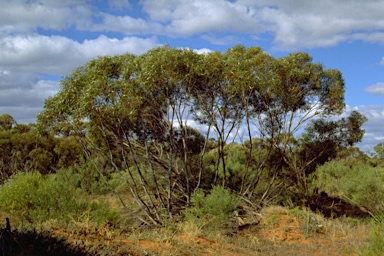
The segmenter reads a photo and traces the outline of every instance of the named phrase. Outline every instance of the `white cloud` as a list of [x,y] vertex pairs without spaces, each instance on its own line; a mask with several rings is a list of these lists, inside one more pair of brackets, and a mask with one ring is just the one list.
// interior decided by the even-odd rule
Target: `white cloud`
[[55,81],[44,80],[40,80],[35,84],[28,88],[10,88],[3,90],[0,96],[0,106],[3,107],[15,107],[19,106],[26,107],[41,107],[43,104],[45,99],[49,97],[54,95],[59,89],[59,82]]
[[199,54],[204,54],[212,52],[212,50],[206,48],[203,48],[199,49],[195,49],[194,51]]
[[94,2],[90,1],[86,2],[80,0],[64,1],[53,0],[33,1],[26,1],[16,0],[10,1],[0,0],[2,7],[0,11],[0,34],[36,32],[38,28],[50,29],[59,31],[73,26],[82,31],[90,30],[104,33],[109,32],[115,32],[127,35],[146,35],[150,34],[180,37],[203,34],[205,39],[214,43],[231,43],[236,40],[214,41],[215,36],[209,35],[215,32],[231,32],[255,36],[266,32],[273,36],[275,45],[278,49],[291,50],[307,48],[333,46],[343,41],[358,40],[384,44],[384,18],[382,14],[384,10],[384,3],[376,0],[355,1],[351,0],[342,1],[328,0],[314,2],[302,0],[239,0],[235,1],[215,0],[163,0],[159,1],[143,0],[138,3],[145,15],[140,18],[134,12],[130,1],[114,0],[108,0],[108,5],[112,10],[118,9],[121,16],[116,16],[106,10],[99,10]]
[[[286,50],[296,50],[302,48],[326,47],[335,45],[343,41],[354,40],[363,40],[369,42],[384,43],[384,33],[379,30],[384,30],[384,19],[382,15],[384,8],[384,2],[379,2],[375,0],[368,0],[363,2],[353,1],[340,1],[328,0],[315,2],[299,0],[288,1],[284,0],[240,0],[231,2],[223,0],[219,1],[195,0],[188,1],[176,0],[165,0],[160,1],[144,0],[140,2],[144,11],[149,15],[149,19],[163,25],[166,35],[173,36],[185,36],[203,34],[205,39],[215,44],[215,37],[206,35],[215,32],[233,32],[241,34],[255,35],[266,32],[271,33],[274,37],[275,47]],[[163,34],[163,30],[157,27],[156,31]],[[144,27],[150,24],[148,19]]]
[[81,44],[77,44],[79,52],[84,52],[84,55],[88,58],[92,58],[96,56],[107,55],[115,55],[124,53],[129,52],[135,54],[142,54],[146,52],[152,48],[160,45],[157,41],[156,37],[145,38],[131,37],[124,37],[123,39],[109,38],[103,35],[93,40],[86,40]]
[[83,64],[91,58],[102,55],[114,55],[129,52],[136,54],[141,54],[158,45],[157,40],[154,36],[146,39],[134,37],[126,37],[122,39],[115,39],[104,36],[100,36],[93,40],[86,40],[81,43],[65,37],[57,36],[41,36],[39,35],[25,36],[11,36],[0,39],[0,68],[12,75],[12,71],[23,72],[35,72],[59,75],[65,74],[69,72],[75,67]]
[[91,14],[92,14],[90,6],[84,5],[84,1],[78,1],[74,0],[66,1],[52,1],[48,0],[40,1],[31,1],[11,0],[13,1],[0,0],[1,7],[0,10],[0,33],[20,33],[33,32],[37,28],[61,30],[67,28],[72,25],[84,23],[91,18]]
[[384,43],[384,39],[380,30],[384,30],[384,19],[382,15],[384,8],[384,2],[374,0],[358,1],[349,0],[345,1],[326,0],[317,2],[302,0],[261,0],[257,1],[249,0],[240,0],[235,3],[243,5],[250,6],[259,10],[262,15],[261,21],[268,25],[267,31],[273,33],[276,47],[287,50],[295,50],[305,47],[307,48],[331,46],[343,41],[350,40],[360,40]]
[[[127,37],[120,39],[115,39],[104,36],[100,36],[93,40],[86,40],[80,43],[65,37],[57,36],[51,36],[31,35],[25,36],[19,35],[0,38],[0,113],[9,113],[20,123],[19,117],[29,122],[33,121],[37,113],[42,109],[44,101],[47,97],[53,95],[58,88],[57,81],[53,81],[41,80],[44,76],[49,75],[58,77],[70,73],[73,68],[84,64],[92,58],[103,55],[114,55],[129,52],[136,54],[141,54],[158,45],[156,37],[147,38]],[[34,113],[28,120],[22,116],[24,112]]]
[[101,23],[91,25],[88,30],[95,31],[107,31],[118,32],[128,35],[155,34],[164,34],[164,29],[162,25],[158,23],[145,20],[141,18],[133,18],[129,16],[114,16],[110,14],[106,13],[102,13],[101,16],[103,20]]
[[367,31],[369,32],[361,33],[355,33],[350,36],[352,40],[353,39],[356,40],[360,40],[371,43],[375,43],[384,44],[384,32],[373,32]]
[[38,113],[42,111],[44,102],[46,98],[55,94],[59,89],[59,81],[40,80],[35,84],[28,88],[10,88],[1,90],[0,99],[0,115],[6,113],[11,114],[15,120],[20,123],[28,123],[35,122],[35,119]]
[[384,95],[384,83],[376,83],[376,84],[366,87],[364,91],[371,94],[382,95]]
[[167,34],[174,36],[187,36],[201,33],[214,32],[228,32],[255,33],[264,31],[263,23],[258,21],[258,16],[251,7],[226,1],[209,1],[201,0],[185,1],[169,0],[159,1],[143,0],[141,2],[143,6],[143,10],[148,13],[150,18],[155,21],[161,22],[165,25]]

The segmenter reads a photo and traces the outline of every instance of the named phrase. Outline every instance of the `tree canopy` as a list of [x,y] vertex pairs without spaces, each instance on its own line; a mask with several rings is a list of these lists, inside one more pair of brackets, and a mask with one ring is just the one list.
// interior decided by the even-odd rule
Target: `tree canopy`
[[[340,71],[333,69],[325,69],[322,64],[312,62],[312,58],[306,53],[298,52],[276,59],[258,47],[246,47],[239,45],[224,51],[198,54],[189,49],[174,49],[167,46],[157,48],[139,56],[128,54],[99,57],[76,69],[61,81],[61,89],[58,94],[46,100],[44,110],[38,117],[39,130],[63,136],[74,136],[82,143],[84,152],[93,160],[101,175],[103,174],[101,158],[106,159],[118,174],[122,169],[129,173],[127,181],[137,204],[146,211],[148,219],[155,223],[162,223],[161,211],[165,211],[172,216],[174,206],[189,203],[191,192],[197,188],[219,184],[231,187],[239,193],[250,198],[258,198],[262,201],[278,196],[281,192],[295,185],[302,191],[306,191],[305,178],[317,164],[336,156],[334,151],[351,146],[360,141],[364,132],[360,127],[367,119],[356,111],[348,117],[335,121],[326,121],[341,114],[344,108],[344,81]],[[215,138],[215,152],[209,169],[204,156],[210,145],[209,137]],[[231,146],[241,142],[245,158],[231,153]],[[231,156],[241,160],[242,167],[233,167],[234,161]],[[190,128],[194,124],[204,128],[201,134]],[[228,181],[238,172],[240,182]],[[268,182],[258,183],[262,177],[268,177]],[[200,141],[196,148],[191,141]]]

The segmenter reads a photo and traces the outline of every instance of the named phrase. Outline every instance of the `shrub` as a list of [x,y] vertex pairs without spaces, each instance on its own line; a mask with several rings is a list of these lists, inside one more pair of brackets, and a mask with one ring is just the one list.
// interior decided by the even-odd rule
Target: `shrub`
[[98,194],[102,194],[108,192],[110,189],[105,183],[104,179],[109,179],[109,175],[106,173],[104,178],[100,175],[95,168],[91,160],[81,160],[79,164],[76,164],[68,168],[57,171],[57,175],[66,181],[67,184],[71,184],[72,186],[81,188],[84,192],[93,194],[97,195]]
[[332,196],[336,196],[345,200],[353,205],[362,206],[374,211],[380,211],[384,208],[383,204],[384,200],[384,190],[382,176],[384,170],[380,168],[375,168],[361,162],[356,161],[352,165],[349,160],[334,160],[323,165],[317,168],[316,172],[310,177],[310,185],[312,189],[316,188],[320,191],[323,191]]
[[202,227],[210,229],[217,229],[221,227],[228,222],[230,218],[234,215],[235,211],[240,203],[238,198],[227,189],[220,186],[214,186],[208,195],[205,195],[202,190],[198,190],[191,198],[193,206],[186,209],[185,212],[186,221],[190,221],[192,222],[199,223]]
[[38,200],[37,192],[43,179],[41,174],[36,172],[37,173],[19,173],[15,175],[10,179],[1,187],[0,194],[0,205],[3,210],[7,212],[23,218],[29,219],[30,217],[31,211],[35,208],[36,200]]
[[[61,222],[66,223],[89,210],[97,223],[104,221],[109,221],[115,218],[114,214],[108,210],[108,204],[97,202],[92,202],[89,196],[79,188],[74,186],[61,176],[54,174],[43,176],[37,172],[19,173],[15,175],[4,184],[0,189],[0,207],[6,212],[14,216],[32,223],[40,223],[52,219],[56,219]],[[101,218],[100,213],[103,213],[104,219]]]
[[382,214],[379,218],[379,223],[374,223],[372,232],[370,240],[370,249],[371,253],[377,253],[377,255],[378,255],[384,252],[384,217]]
[[41,222],[50,219],[59,218],[62,220],[67,220],[70,215],[76,214],[85,210],[87,206],[86,200],[82,194],[81,191],[60,181],[53,175],[43,177],[39,172],[33,172],[29,173],[19,173],[15,175],[2,186],[0,193],[0,205],[5,211],[30,222]]
[[378,221],[376,221],[372,220],[372,232],[369,241],[369,243],[360,250],[358,254],[361,255],[368,255],[372,256],[377,255],[381,255],[384,251],[384,217],[383,213],[380,214],[376,216],[376,217]]

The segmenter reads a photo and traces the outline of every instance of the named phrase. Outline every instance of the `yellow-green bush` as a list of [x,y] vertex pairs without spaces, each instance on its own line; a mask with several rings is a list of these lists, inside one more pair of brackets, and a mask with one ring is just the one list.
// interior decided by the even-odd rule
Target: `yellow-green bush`
[[229,221],[229,220],[234,214],[240,202],[236,195],[232,194],[229,190],[224,188],[220,186],[214,186],[208,195],[205,195],[202,190],[198,190],[191,198],[193,205],[185,210],[185,215],[186,221],[190,221],[198,223],[203,227],[209,229],[216,229],[220,228]]
[[376,212],[384,210],[384,195],[383,178],[384,168],[376,168],[358,161],[354,161],[352,164],[350,159],[346,160],[337,160],[331,161],[317,168],[316,172],[310,177],[310,185],[313,189],[317,188],[319,191],[323,191],[332,196],[336,196],[345,200],[354,205],[362,206],[366,207],[372,211]]
[[376,215],[376,220],[371,220],[372,232],[369,239],[369,243],[364,246],[358,251],[358,255],[375,256],[382,255],[384,251],[384,217],[383,213],[379,213],[381,214]]
[[30,222],[41,222],[50,219],[58,218],[61,220],[67,220],[71,215],[75,215],[83,211],[87,208],[87,203],[80,190],[64,184],[53,175],[45,177],[37,172],[33,172],[29,173],[19,173],[15,175],[10,179],[1,187],[0,196],[0,205],[3,210],[17,217],[28,220]]
[[[28,173],[19,173],[15,175],[0,187],[0,206],[2,210],[14,217],[34,223],[39,223],[51,219],[56,219],[61,222],[66,223],[80,215],[86,211],[91,211],[91,216],[95,216],[95,221],[99,223],[102,222],[99,212],[103,212],[108,211],[108,205],[91,201],[89,196],[79,188],[66,181],[62,176],[54,174],[44,176],[37,172],[32,172]],[[113,217],[109,214],[105,214],[106,218]]]

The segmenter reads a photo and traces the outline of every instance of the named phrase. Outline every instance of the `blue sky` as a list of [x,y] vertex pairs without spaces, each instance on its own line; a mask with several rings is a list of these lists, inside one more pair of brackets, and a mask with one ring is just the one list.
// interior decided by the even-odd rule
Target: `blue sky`
[[138,1],[108,0],[96,0],[92,1],[80,0],[0,0],[0,96],[0,114],[9,113],[20,123],[35,122],[35,117],[43,108],[44,100],[58,91],[60,77],[70,73],[72,69],[85,63],[96,56],[120,54],[126,52],[141,54],[152,48],[165,44],[175,47],[189,47],[199,52],[216,51],[223,51],[237,44],[248,46],[259,46],[274,57],[280,57],[296,51],[304,51],[309,53],[315,62],[320,62],[327,68],[339,69],[343,73],[347,90],[345,95],[346,113],[356,108],[370,120],[365,124],[366,134],[363,141],[359,146],[364,150],[372,150],[373,146],[384,140],[384,1],[370,0],[361,1],[357,0],[230,0],[142,0]]

